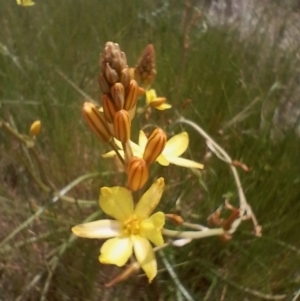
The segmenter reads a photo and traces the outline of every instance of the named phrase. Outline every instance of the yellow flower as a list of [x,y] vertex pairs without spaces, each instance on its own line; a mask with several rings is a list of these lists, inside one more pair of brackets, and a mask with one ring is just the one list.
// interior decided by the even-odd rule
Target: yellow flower
[[162,229],[165,222],[165,217],[163,212],[158,212],[150,216],[152,212],[158,204],[162,195],[164,187],[164,179],[159,177],[143,195],[135,207],[130,190],[122,187],[105,187],[101,188],[99,202],[101,208],[107,215],[111,216],[117,220],[106,219],[79,225],[72,228],[74,234],[81,237],[92,238],[111,238],[102,245],[99,259],[101,263],[120,266],[124,266],[134,251],[135,256],[139,264],[144,271],[151,282],[157,273],[157,264],[154,252],[150,242],[158,246],[163,245]]
[[36,3],[31,0],[16,0],[17,4],[21,6],[31,6],[36,5],[34,4]]
[[[187,132],[183,132],[174,136],[167,141],[165,147],[160,156],[155,160],[160,164],[167,167],[171,163],[180,166],[190,168],[194,168],[203,169],[203,164],[187,159],[179,157],[188,149],[189,139]],[[147,142],[147,138],[144,132],[140,130],[138,145],[131,141],[130,140],[130,144],[133,151],[134,156],[141,158],[143,157],[144,152]],[[116,155],[114,150],[109,152],[104,154],[103,153],[102,157],[107,158],[113,157]],[[124,153],[122,149],[122,145],[119,140],[114,139],[117,146],[121,149],[119,152],[124,158]]]
[[146,90],[146,105],[154,107],[159,110],[164,110],[168,109],[172,107],[170,104],[166,103],[166,98],[162,97],[157,97],[156,91],[153,89],[148,89],[150,90]]

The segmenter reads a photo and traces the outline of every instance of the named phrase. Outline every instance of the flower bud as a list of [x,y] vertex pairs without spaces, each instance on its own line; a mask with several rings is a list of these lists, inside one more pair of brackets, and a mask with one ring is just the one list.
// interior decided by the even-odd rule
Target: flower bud
[[146,145],[143,157],[147,164],[150,164],[156,161],[157,157],[161,154],[165,147],[167,139],[167,137],[165,133],[162,129],[158,128],[156,128],[152,133],[149,138]]
[[126,91],[129,87],[130,79],[129,69],[127,65],[121,72],[120,77],[120,81],[123,85]]
[[143,88],[139,87],[138,88],[137,96],[139,97],[145,95],[145,90]]
[[180,216],[175,214],[171,214],[172,213],[168,214],[165,214],[165,217],[169,218],[174,224],[178,225],[182,225],[184,222],[183,218]]
[[149,171],[147,165],[147,163],[141,158],[140,158],[133,156],[129,161],[128,163],[127,172],[126,171],[128,178],[127,185],[128,189],[133,190],[131,191],[136,191],[143,187],[147,181],[149,177]]
[[87,102],[86,101],[83,105],[82,111],[83,115],[87,123],[92,130],[102,142],[107,142],[111,140],[111,135],[107,126],[106,120],[104,116],[93,103]]
[[38,135],[41,129],[41,121],[39,120],[37,120],[35,121],[31,124],[29,132],[31,138],[32,137],[33,137],[37,135],[37,133]]
[[[123,65],[125,64],[126,66],[127,62],[127,58],[125,52],[121,51],[120,53],[122,64]],[[124,67],[125,66],[122,66],[121,71]]]
[[136,111],[136,106],[133,107],[133,108],[128,111],[130,119],[131,120],[135,117]]
[[109,84],[113,84],[117,82],[119,78],[117,71],[111,68],[109,64],[107,62],[106,66],[105,71],[106,78],[109,83]]
[[100,73],[98,78],[98,82],[101,90],[103,94],[104,93],[106,94],[110,93],[110,87],[106,79],[102,73]]
[[121,272],[122,273],[118,275],[113,279],[109,282],[105,284],[105,287],[108,288],[113,286],[118,283],[127,279],[134,274],[140,269],[140,266],[138,262],[132,262],[131,264],[127,266],[125,270]]
[[166,98],[164,97],[158,97],[156,98],[152,101],[151,101],[149,105],[155,108],[159,107],[160,106],[165,103],[166,103]]
[[129,86],[129,87],[126,98],[124,105],[124,109],[128,111],[134,107],[136,105],[137,101],[138,85],[136,81],[135,80],[131,80]]
[[113,100],[115,106],[117,111],[122,110],[124,105],[124,88],[123,84],[118,82],[119,83],[115,83],[111,88],[111,93]]
[[123,143],[127,142],[130,138],[131,123],[130,120],[128,112],[125,110],[121,110],[115,113],[113,122],[114,126],[115,137]]
[[112,68],[113,69],[117,71],[117,73],[121,72],[122,68],[121,61],[121,53],[119,51],[115,51],[117,52],[114,52],[114,56],[111,61],[110,63],[109,63]]
[[135,74],[135,68],[129,68],[129,71],[130,79],[135,79],[136,81]]
[[114,116],[116,112],[117,111],[113,102],[110,97],[106,94],[103,94],[102,97],[102,105],[104,114],[106,119],[109,123],[113,123]]

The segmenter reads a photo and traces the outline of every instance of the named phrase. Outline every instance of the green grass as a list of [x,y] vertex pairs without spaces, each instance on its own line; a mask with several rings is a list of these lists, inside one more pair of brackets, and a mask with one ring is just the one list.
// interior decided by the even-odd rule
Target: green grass
[[[113,164],[101,159],[101,154],[109,149],[93,136],[82,119],[80,110],[85,98],[61,74],[96,101],[101,97],[97,82],[99,54],[107,40],[117,42],[126,53],[129,62],[132,67],[147,43],[153,43],[156,50],[158,74],[154,85],[159,95],[165,95],[174,108],[167,112],[154,112],[148,121],[141,116],[135,120],[135,127],[151,124],[163,126],[169,135],[180,132],[180,127],[168,123],[177,119],[177,112],[199,124],[235,159],[245,163],[251,170],[247,173],[239,170],[246,196],[263,228],[263,235],[260,239],[253,236],[250,222],[244,223],[230,242],[222,243],[217,237],[195,241],[181,248],[168,248],[158,257],[160,272],[152,284],[148,285],[145,277],[133,277],[111,289],[106,289],[103,285],[119,273],[119,269],[99,264],[98,258],[101,241],[77,239],[62,253],[59,248],[69,241],[71,227],[81,222],[98,209],[96,202],[89,208],[60,201],[51,205],[52,194],[40,191],[20,161],[21,147],[0,127],[0,203],[1,239],[4,239],[45,205],[46,209],[1,249],[0,286],[0,299],[9,300],[46,300],[184,300],[166,269],[166,261],[172,266],[181,284],[195,300],[221,300],[223,293],[226,300],[264,300],[253,291],[271,295],[286,294],[289,301],[300,286],[299,195],[299,140],[292,129],[284,133],[284,138],[278,142],[271,139],[273,113],[279,102],[296,94],[297,65],[293,51],[283,52],[276,43],[271,49],[266,38],[255,32],[246,39],[240,39],[238,29],[208,27],[207,33],[202,32],[201,20],[190,32],[190,45],[185,55],[183,48],[182,20],[185,7],[182,1],[165,2],[161,1],[50,1],[38,1],[34,7],[21,8],[13,1],[4,1],[0,13],[0,118],[15,124],[20,133],[27,133],[30,125],[36,118],[42,120],[42,130],[36,141],[48,176],[58,189],[62,189],[81,175],[96,172],[114,171]],[[210,213],[223,203],[225,194],[231,195],[231,203],[238,204],[236,188],[228,166],[213,156],[208,158],[205,143],[191,128],[184,126],[190,136],[189,156],[206,164],[200,179],[187,169],[173,167],[167,168],[157,167],[152,171],[164,176],[169,187],[165,192],[161,208],[169,212],[176,212],[176,201],[182,192],[181,213],[187,221],[204,224]],[[75,186],[68,194],[76,198],[97,200],[100,186],[121,185],[125,183],[122,174],[108,174],[89,179]],[[235,116],[256,99],[247,116],[234,122]],[[48,271],[49,261],[55,257],[59,260],[51,278]],[[191,98],[191,103],[182,110],[182,103]]]

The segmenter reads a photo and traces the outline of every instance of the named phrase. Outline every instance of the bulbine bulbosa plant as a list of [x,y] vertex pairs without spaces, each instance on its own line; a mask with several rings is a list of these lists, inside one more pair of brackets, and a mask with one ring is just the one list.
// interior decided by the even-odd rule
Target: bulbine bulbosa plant
[[[103,264],[112,264],[119,267],[126,266],[119,275],[105,285],[109,287],[132,276],[140,270],[145,273],[150,283],[157,275],[158,267],[155,253],[166,247],[181,247],[195,240],[212,236],[218,236],[224,240],[229,240],[242,222],[249,219],[253,221],[255,235],[261,235],[261,229],[245,197],[236,166],[246,168],[242,163],[232,160],[225,150],[221,147],[197,124],[180,116],[173,123],[192,127],[204,140],[210,152],[228,165],[232,172],[239,199],[239,206],[235,207],[227,201],[208,217],[206,226],[185,221],[180,215],[155,210],[159,203],[164,201],[164,190],[173,179],[163,178],[159,168],[153,168],[156,163],[168,168],[171,164],[195,170],[198,175],[205,166],[182,156],[189,146],[189,134],[184,131],[170,137],[163,128],[153,127],[150,133],[140,129],[137,143],[132,141],[132,130],[135,125],[134,118],[145,113],[145,118],[141,119],[147,122],[152,110],[157,109],[158,113],[172,108],[172,104],[168,103],[165,97],[158,96],[152,86],[156,76],[155,50],[153,45],[146,46],[135,67],[129,68],[125,54],[117,43],[107,41],[99,59],[100,70],[98,81],[101,91],[100,103],[85,101],[82,107],[82,115],[88,126],[101,142],[111,147],[111,151],[102,154],[103,160],[113,158],[118,167],[126,176],[126,181],[118,186],[100,188],[99,205],[102,211],[111,218],[95,220],[98,214],[93,214],[82,223],[73,227],[70,239],[58,249],[60,257],[76,236],[86,238],[101,239],[105,240],[100,249],[99,261]],[[41,121],[35,121],[31,126],[28,135],[22,135],[9,123],[0,118],[0,126],[23,145],[20,149],[24,164],[33,179],[40,189],[52,195],[52,205],[59,200],[84,206],[90,201],[71,198],[65,194],[79,182],[95,175],[82,176],[59,192],[49,177],[36,147],[36,138],[41,128]],[[35,218],[43,213],[48,208],[44,205],[0,243],[1,248],[21,230],[27,227]],[[48,266],[51,271],[57,267],[59,256],[49,259]],[[48,276],[43,293],[47,291],[53,272]],[[175,225],[169,230],[165,225],[167,219]],[[228,211],[225,219],[222,214],[224,210]]]
[[[157,163],[167,167],[171,164],[200,170],[204,168],[203,164],[180,157],[188,149],[189,137],[186,131],[169,138],[163,129],[155,127],[149,137],[141,129],[137,144],[131,141],[132,122],[140,106],[140,98],[146,98],[146,107],[152,107],[161,110],[171,109],[171,105],[167,103],[165,97],[157,97],[155,90],[150,88],[156,76],[155,57],[155,51],[153,45],[148,45],[143,52],[135,68],[128,68],[126,56],[117,43],[107,42],[100,56],[100,63],[99,85],[102,93],[100,106],[90,102],[85,102],[82,109],[83,115],[89,127],[103,143],[108,143],[113,150],[102,155],[106,158],[112,157],[116,159],[127,177],[127,182],[123,185],[111,187],[104,187],[100,189],[99,205],[103,212],[113,218],[84,223],[71,228],[74,234],[81,237],[90,238],[106,239],[100,250],[99,261],[104,264],[113,264],[121,267],[130,262],[120,275],[106,285],[110,286],[125,279],[136,271],[141,268],[151,282],[157,274],[157,264],[155,252],[170,245],[180,247],[196,239],[212,236],[221,236],[224,240],[229,239],[243,220],[251,218],[254,222],[256,234],[260,236],[260,228],[245,198],[234,163],[225,151],[197,125],[188,120],[181,118],[176,121],[190,125],[204,137],[210,150],[222,160],[228,163],[232,171],[237,185],[240,201],[240,207],[236,208],[226,202],[224,208],[232,212],[226,220],[221,218],[222,206],[208,218],[211,228],[186,222],[180,216],[155,210],[159,202],[163,202],[163,190],[168,181],[156,173],[153,181],[150,175],[150,168]],[[173,230],[165,228],[165,219],[169,219],[178,225],[192,228],[193,231]],[[136,195],[141,189],[143,193],[138,202]]]

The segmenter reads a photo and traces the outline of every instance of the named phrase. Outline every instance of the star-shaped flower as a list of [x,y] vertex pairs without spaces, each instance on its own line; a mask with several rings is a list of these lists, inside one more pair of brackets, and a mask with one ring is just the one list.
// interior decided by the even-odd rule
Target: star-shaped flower
[[162,195],[164,187],[164,179],[159,177],[143,195],[135,207],[130,190],[122,187],[105,187],[101,188],[99,202],[101,209],[108,215],[117,220],[112,220],[108,219],[96,221],[78,225],[72,228],[73,233],[78,236],[88,238],[110,238],[101,246],[99,259],[101,263],[121,266],[125,265],[128,260],[134,252],[136,258],[139,264],[144,271],[151,282],[157,273],[157,264],[154,252],[150,241],[157,246],[163,245],[162,229],[165,222],[165,217],[163,212],[158,212],[150,216],[152,212],[158,204]]
[[[166,143],[166,145],[160,156],[155,160],[160,164],[167,167],[171,163],[180,166],[190,168],[194,168],[203,169],[203,164],[187,159],[179,157],[188,149],[189,139],[187,132],[183,132],[176,135],[169,139]],[[147,138],[144,132],[140,130],[139,136],[138,145],[131,141],[130,142],[131,147],[135,156],[142,158],[144,153],[145,148],[147,143]],[[107,158],[113,157],[116,155],[114,150],[109,152],[104,154],[103,153],[102,157]],[[124,153],[122,149],[122,145],[119,141],[115,139],[115,143],[120,149],[120,153],[124,158]]]

